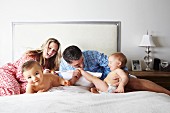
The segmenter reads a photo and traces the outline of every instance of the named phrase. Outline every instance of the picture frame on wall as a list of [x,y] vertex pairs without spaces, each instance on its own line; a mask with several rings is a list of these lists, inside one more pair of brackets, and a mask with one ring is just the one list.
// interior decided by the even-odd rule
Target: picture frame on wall
[[132,67],[132,71],[142,71],[141,65],[141,61],[139,60],[131,60]]

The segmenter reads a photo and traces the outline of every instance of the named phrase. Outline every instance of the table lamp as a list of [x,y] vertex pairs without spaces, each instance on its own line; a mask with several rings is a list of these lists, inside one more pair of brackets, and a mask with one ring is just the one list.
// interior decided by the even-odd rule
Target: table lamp
[[146,47],[145,53],[146,51],[147,55],[144,57],[144,61],[146,64],[146,69],[144,70],[148,71],[151,70],[150,66],[149,66],[152,61],[152,57],[148,54],[152,51],[150,51],[150,47],[154,47],[155,45],[152,39],[152,37],[150,34],[149,36],[147,32],[147,35],[143,35],[143,37],[141,41],[139,46],[142,47]]

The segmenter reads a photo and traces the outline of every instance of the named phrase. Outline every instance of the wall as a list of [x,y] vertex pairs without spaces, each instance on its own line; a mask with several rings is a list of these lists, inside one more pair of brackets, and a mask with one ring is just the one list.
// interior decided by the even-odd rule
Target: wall
[[169,16],[170,10],[170,1],[168,0],[107,0],[0,0],[0,57],[0,65],[12,61],[12,26],[11,22],[29,22],[40,21],[38,22],[55,21],[87,20],[98,21],[121,21],[121,51],[124,52],[129,60],[128,65],[129,69],[131,67],[130,62],[131,59],[138,59],[142,60],[145,54],[145,48],[138,46],[143,35],[146,34],[146,31],[149,30],[149,34],[153,35],[155,44],[158,46],[152,49],[153,53],[152,56],[155,57],[170,61],[170,58],[167,53],[170,49],[169,50],[170,35],[169,31],[170,27],[170,14]]

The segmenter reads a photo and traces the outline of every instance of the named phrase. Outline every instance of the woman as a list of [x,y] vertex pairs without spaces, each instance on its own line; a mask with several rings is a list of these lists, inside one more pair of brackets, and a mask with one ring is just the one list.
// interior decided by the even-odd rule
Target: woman
[[61,57],[60,44],[58,40],[54,38],[49,38],[41,47],[41,49],[36,50],[32,50],[28,51],[18,60],[12,63],[8,63],[0,68],[0,96],[11,95],[21,94],[25,93],[26,85],[27,83],[23,76],[22,71],[21,73],[21,68],[24,62],[28,61],[29,60],[35,60],[40,63],[40,64],[43,68],[44,69],[53,70],[51,71],[58,70],[59,66],[59,61]]

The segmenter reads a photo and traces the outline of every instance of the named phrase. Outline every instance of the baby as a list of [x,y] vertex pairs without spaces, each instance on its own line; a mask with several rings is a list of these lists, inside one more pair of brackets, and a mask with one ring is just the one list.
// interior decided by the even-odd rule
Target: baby
[[48,91],[50,88],[59,86],[63,85],[68,86],[70,85],[70,81],[66,80],[65,80],[57,75],[51,74],[52,73],[47,73],[43,74],[43,70],[41,66],[37,61],[31,60],[26,62],[22,65],[22,72],[24,77],[28,82],[26,89],[26,93],[36,93]]
[[[109,57],[108,61],[109,61],[108,67],[109,66],[111,71],[104,80],[105,81],[103,81],[98,78],[93,76],[85,71],[81,69],[80,68],[81,73],[86,79],[94,84],[97,89],[97,91],[105,92],[109,92],[111,93],[113,92],[122,93],[124,92],[124,88],[126,84],[127,84],[129,79],[126,72],[122,69],[125,67],[127,60],[126,56],[122,53],[119,52],[115,53],[110,56]],[[114,76],[119,76],[119,79],[117,80],[114,79]],[[91,91],[95,93],[96,93],[96,92],[93,88]]]

